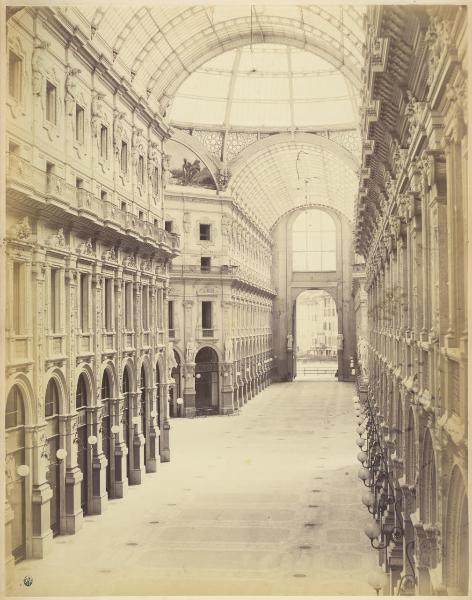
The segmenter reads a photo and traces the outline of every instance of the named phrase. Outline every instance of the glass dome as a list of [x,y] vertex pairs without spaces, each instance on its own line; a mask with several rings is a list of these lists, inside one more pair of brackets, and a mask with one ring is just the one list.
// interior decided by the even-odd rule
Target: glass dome
[[225,52],[202,65],[185,80],[175,96],[168,116],[175,125],[211,126],[238,129],[300,129],[312,127],[330,127],[334,126],[355,127],[357,111],[355,96],[349,81],[340,70],[313,53],[284,45],[272,44],[256,44]]

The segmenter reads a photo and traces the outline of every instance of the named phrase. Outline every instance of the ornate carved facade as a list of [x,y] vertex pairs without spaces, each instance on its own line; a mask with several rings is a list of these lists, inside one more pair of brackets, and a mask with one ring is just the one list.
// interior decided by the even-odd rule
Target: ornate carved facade
[[467,95],[466,8],[448,7],[412,8],[384,6],[369,9],[368,56],[364,80],[363,137],[364,141],[360,191],[357,208],[357,251],[366,259],[365,284],[367,295],[368,366],[361,389],[375,407],[377,426],[382,429],[398,512],[390,505],[389,516],[404,532],[402,540],[379,553],[385,570],[392,573],[392,593],[405,593],[406,588],[420,594],[466,594],[468,582],[467,455],[467,324],[466,309],[467,277]]

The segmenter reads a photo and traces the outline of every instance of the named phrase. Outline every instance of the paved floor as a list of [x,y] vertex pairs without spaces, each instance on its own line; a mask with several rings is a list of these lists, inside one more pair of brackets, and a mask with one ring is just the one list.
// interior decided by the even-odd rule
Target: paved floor
[[[52,553],[45,559],[18,563],[9,586],[9,595],[298,595],[372,595],[373,591],[366,583],[366,574],[375,564],[375,554],[362,530],[367,514],[360,502],[362,491],[356,475],[358,470],[354,412],[352,400],[354,389],[350,384],[333,382],[295,382],[273,385],[251,400],[239,415],[173,420],[171,434],[172,463],[159,465],[158,473],[147,475],[142,486],[129,487],[126,499],[110,501],[104,515],[85,518],[84,528],[74,536],[60,536],[54,539]],[[33,584],[28,589],[21,583],[26,575],[33,576]]]

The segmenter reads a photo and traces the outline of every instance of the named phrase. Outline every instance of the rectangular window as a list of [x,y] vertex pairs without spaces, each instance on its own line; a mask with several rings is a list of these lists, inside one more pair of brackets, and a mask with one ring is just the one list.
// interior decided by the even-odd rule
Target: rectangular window
[[159,182],[159,172],[157,167],[154,167],[152,178],[152,191],[154,196],[158,196]]
[[174,330],[174,302],[172,301],[168,301],[168,329],[170,330]]
[[84,143],[84,109],[80,105],[76,104],[75,134],[76,140],[80,143]]
[[149,285],[144,285],[142,289],[142,326],[144,331],[148,331],[149,327]]
[[21,101],[21,81],[22,63],[22,59],[16,55],[13,51],[9,50],[9,95],[17,101]]
[[80,326],[82,332],[88,332],[88,318],[89,300],[88,296],[89,286],[89,275],[82,273],[80,275]]
[[101,190],[101,200],[105,202],[106,201],[108,200],[108,194],[105,190]]
[[15,334],[20,334],[22,329],[21,316],[21,307],[23,300],[21,290],[21,277],[22,271],[21,264],[17,262],[13,262],[13,274],[12,313],[12,327]]
[[165,221],[165,230],[170,233],[172,232],[172,221],[168,220],[169,221]]
[[51,82],[47,81],[46,84],[46,120],[56,125],[57,114],[56,113],[56,88]]
[[212,301],[202,301],[202,328],[205,336],[205,330],[212,330]]
[[121,157],[120,155],[121,163],[121,173],[126,174],[128,170],[128,154],[127,143],[123,141],[121,147]]
[[200,224],[199,228],[200,232],[200,240],[209,241],[210,239],[210,225],[208,224]]
[[107,278],[105,280],[104,291],[105,295],[104,299],[105,307],[105,327],[106,331],[113,331],[113,279]]
[[79,189],[83,189],[83,179],[79,178],[76,178],[76,188]]
[[201,271],[204,272],[209,272],[211,269],[211,257],[201,257]]
[[50,325],[51,333],[58,333],[60,330],[60,270],[57,268],[51,268],[50,275]]
[[141,155],[139,155],[138,160],[138,181],[140,184],[144,184],[144,157]]
[[125,285],[125,325],[127,330],[132,330],[133,326],[132,312],[133,292],[133,286],[132,282],[127,282]]
[[102,159],[107,159],[108,155],[108,131],[107,127],[102,125],[101,127],[100,134],[100,155]]

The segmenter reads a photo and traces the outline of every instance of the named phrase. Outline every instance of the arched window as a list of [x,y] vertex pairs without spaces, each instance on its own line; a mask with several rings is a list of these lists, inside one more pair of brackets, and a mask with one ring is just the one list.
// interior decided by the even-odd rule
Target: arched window
[[111,397],[110,384],[109,376],[106,370],[105,370],[103,374],[102,380],[101,393],[101,399],[102,401],[108,399]]
[[85,379],[85,375],[81,374],[78,381],[76,392],[76,407],[77,409],[85,407],[87,404],[87,388]]
[[315,272],[336,270],[336,227],[332,218],[327,212],[317,209],[303,210],[296,218],[293,224],[292,229],[293,271],[306,271]]
[[46,418],[59,414],[59,394],[56,382],[52,379],[50,379],[47,387],[45,401],[45,414]]
[[14,385],[8,396],[7,401],[5,415],[5,425],[6,429],[16,428],[25,424],[25,419],[23,401],[21,393],[18,386]]

